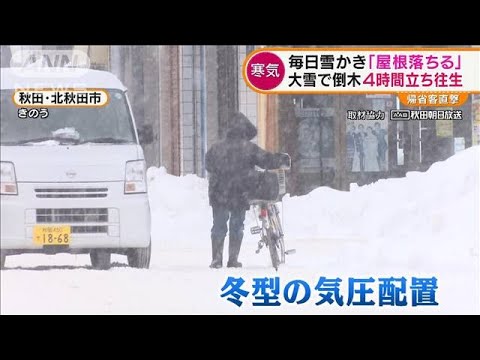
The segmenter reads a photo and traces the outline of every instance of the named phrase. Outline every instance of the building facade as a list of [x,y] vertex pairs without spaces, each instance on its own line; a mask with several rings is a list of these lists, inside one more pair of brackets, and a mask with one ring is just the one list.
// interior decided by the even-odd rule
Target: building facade
[[[389,121],[390,110],[403,108],[394,95],[307,95],[301,96],[281,95],[279,99],[278,121],[280,130],[277,148],[291,154],[293,163],[289,178],[290,191],[294,194],[304,194],[319,186],[327,186],[340,190],[349,190],[351,182],[361,186],[383,178],[402,177],[409,171],[425,171],[435,162],[445,160],[456,152],[472,146],[472,128],[473,120],[471,99],[459,108],[463,114],[463,120],[456,121],[452,120],[433,121],[429,120]],[[348,121],[348,111],[364,111],[366,110],[383,111],[386,119],[375,121]],[[364,155],[356,156],[356,149],[361,148]],[[424,111],[430,108],[417,108]]]
[[[460,121],[411,121],[403,122],[389,121],[388,116],[391,109],[402,109],[395,95],[264,95],[253,92],[243,80],[242,67],[245,56],[259,46],[243,45],[208,46],[198,45],[174,46],[57,46],[33,47],[37,49],[81,50],[89,55],[91,68],[111,71],[125,84],[138,127],[148,126],[153,134],[154,143],[144,145],[147,166],[163,166],[173,175],[195,174],[205,178],[205,154],[211,144],[224,136],[228,128],[228,114],[239,109],[258,127],[258,136],[253,140],[266,150],[288,152],[292,158],[292,168],[287,177],[287,190],[294,195],[304,194],[319,186],[327,186],[341,190],[349,190],[351,183],[368,184],[381,178],[402,177],[409,171],[424,171],[437,161],[443,160],[476,142],[475,131],[480,132],[478,124],[478,99],[471,99],[461,107],[465,118]],[[384,110],[387,118],[374,122],[350,122],[347,115],[347,111]],[[1,66],[9,66],[12,52],[28,47],[1,46],[0,56]],[[361,153],[355,151],[359,146],[363,149]]]

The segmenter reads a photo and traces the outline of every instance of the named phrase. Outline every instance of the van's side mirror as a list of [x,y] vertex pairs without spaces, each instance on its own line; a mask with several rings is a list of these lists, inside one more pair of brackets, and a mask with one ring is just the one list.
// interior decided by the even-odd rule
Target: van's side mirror
[[146,124],[138,128],[138,132],[139,140],[141,144],[150,144],[154,142],[153,129],[152,125],[150,124]]

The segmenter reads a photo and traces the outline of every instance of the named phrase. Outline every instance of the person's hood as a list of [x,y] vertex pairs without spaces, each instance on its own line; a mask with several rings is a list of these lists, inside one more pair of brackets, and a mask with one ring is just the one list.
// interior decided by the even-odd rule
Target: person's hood
[[238,112],[232,115],[229,121],[227,133],[227,138],[232,139],[237,138],[249,140],[253,139],[257,134],[257,129],[242,112]]

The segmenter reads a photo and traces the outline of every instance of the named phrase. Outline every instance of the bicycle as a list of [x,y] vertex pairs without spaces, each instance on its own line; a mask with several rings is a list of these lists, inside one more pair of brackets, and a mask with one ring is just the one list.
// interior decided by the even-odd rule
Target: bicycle
[[[257,226],[252,227],[250,230],[253,235],[260,234],[260,240],[255,254],[259,254],[260,250],[266,246],[269,250],[272,265],[278,272],[278,267],[285,262],[285,255],[294,254],[296,249],[285,250],[284,235],[282,226],[279,215],[280,212],[276,203],[281,202],[286,192],[286,178],[285,171],[290,169],[290,164],[279,169],[271,170],[266,170],[262,172],[265,175],[269,173],[276,174],[278,185],[278,195],[274,198],[268,199],[255,199],[250,201],[250,205],[254,205],[253,209],[257,222]],[[258,223],[259,219],[261,223],[260,227]]]

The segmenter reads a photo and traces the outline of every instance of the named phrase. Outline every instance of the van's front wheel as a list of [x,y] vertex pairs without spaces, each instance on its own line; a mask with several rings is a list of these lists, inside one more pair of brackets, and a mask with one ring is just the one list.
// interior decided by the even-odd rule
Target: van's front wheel
[[129,266],[135,268],[139,268],[148,269],[149,267],[151,255],[151,240],[149,246],[145,248],[137,248],[129,249],[127,253],[127,257]]
[[111,266],[111,255],[110,251],[102,249],[95,249],[90,252],[90,256],[91,262],[93,268],[99,270],[108,270]]

